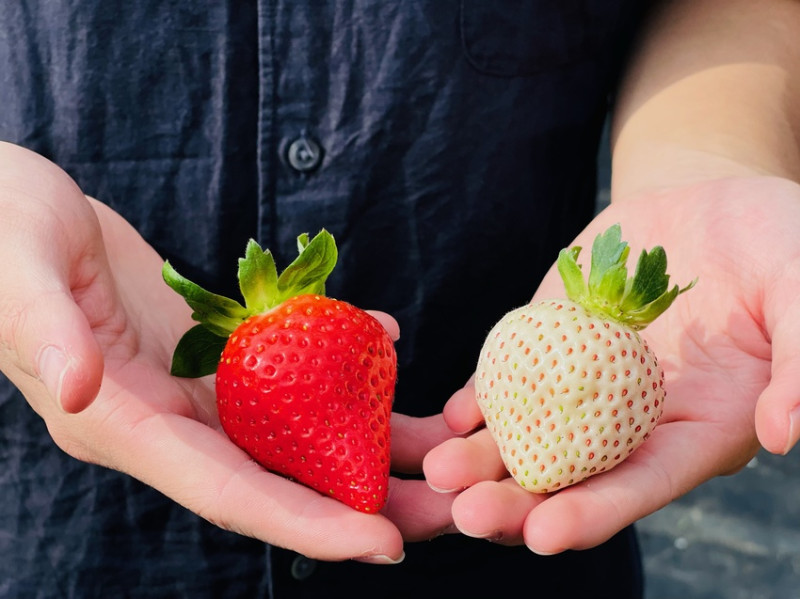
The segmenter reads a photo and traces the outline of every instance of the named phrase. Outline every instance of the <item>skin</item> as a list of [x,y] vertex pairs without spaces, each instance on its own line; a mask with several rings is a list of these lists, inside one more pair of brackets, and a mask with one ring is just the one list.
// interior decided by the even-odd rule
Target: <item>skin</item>
[[[17,146],[0,143],[0,253],[6,260],[0,272],[0,370],[14,382],[46,424],[55,442],[71,456],[128,473],[217,525],[320,559],[393,563],[403,558],[403,543],[455,530],[545,553],[593,546],[707,479],[742,467],[761,443],[771,451],[786,452],[800,437],[800,341],[798,253],[800,222],[796,113],[799,58],[788,41],[800,27],[796,1],[693,0],[669,3],[651,27],[631,69],[618,106],[615,129],[613,204],[575,241],[585,246],[612,222],[620,222],[635,255],[643,246],[665,245],[675,281],[684,283],[697,276],[701,283],[644,333],[669,371],[666,415],[652,439],[618,469],[549,497],[524,492],[508,477],[485,431],[474,432],[480,421],[469,384],[451,398],[442,416],[423,419],[393,416],[393,466],[396,471],[424,471],[429,482],[392,480],[389,503],[381,516],[366,515],[261,469],[224,437],[214,416],[212,382],[179,380],[167,375],[171,352],[180,335],[191,325],[188,307],[160,281],[161,259],[129,225],[105,206],[86,197],[62,169]],[[551,271],[536,297],[560,295],[561,285]],[[395,338],[400,333],[390,316],[377,315]]]
[[[0,252],[14,268],[0,268],[0,368],[23,393],[34,410],[43,418],[56,444],[72,457],[129,473],[218,526],[325,560],[355,559],[376,563],[393,563],[403,558],[403,541],[428,538],[449,527],[452,498],[435,493],[422,481],[392,480],[389,502],[382,515],[367,515],[262,469],[225,437],[217,419],[212,377],[196,380],[178,379],[169,375],[170,356],[180,336],[192,325],[189,307],[161,281],[162,258],[118,215],[104,205],[86,197],[61,169],[37,155],[10,144],[0,144],[0,164],[11,165],[0,174],[0,211],[3,215]],[[414,420],[398,415],[393,420],[393,460],[396,470],[418,469],[426,450],[451,435],[441,418]],[[396,340],[400,334],[397,323],[386,314],[374,313]]]
[[[684,285],[697,276],[699,283],[642,333],[665,366],[667,395],[664,415],[650,440],[616,469],[551,495],[534,495],[517,486],[504,470],[498,452],[482,424],[470,382],[453,396],[443,411],[447,422],[462,438],[447,441],[427,454],[423,468],[431,487],[454,496],[453,515],[457,528],[466,534],[507,544],[526,544],[534,553],[547,554],[596,546],[636,520],[655,511],[712,477],[737,472],[762,446],[773,453],[786,454],[800,438],[800,198],[800,53],[795,36],[800,27],[800,3],[791,1],[689,0],[665,2],[651,23],[621,90],[613,129],[612,202],[574,242],[589,248],[594,237],[613,223],[620,223],[634,259],[642,249],[662,244],[666,250],[673,283]],[[565,291],[557,273],[551,269],[533,298],[562,297]]]

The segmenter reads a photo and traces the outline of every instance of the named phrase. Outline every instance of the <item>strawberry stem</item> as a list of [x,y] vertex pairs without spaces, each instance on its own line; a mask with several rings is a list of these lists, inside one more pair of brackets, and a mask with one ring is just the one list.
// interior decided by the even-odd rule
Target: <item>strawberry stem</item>
[[633,278],[629,277],[626,264],[630,249],[627,243],[621,240],[621,227],[616,224],[596,237],[592,247],[591,266],[587,284],[580,266],[577,261],[582,248],[577,246],[560,250],[557,266],[564,282],[568,298],[582,305],[591,312],[601,314],[636,330],[642,330],[669,308],[676,298],[696,285],[696,279],[683,288],[676,285],[670,288],[666,254],[662,246],[656,246],[649,252],[645,250],[640,255]]

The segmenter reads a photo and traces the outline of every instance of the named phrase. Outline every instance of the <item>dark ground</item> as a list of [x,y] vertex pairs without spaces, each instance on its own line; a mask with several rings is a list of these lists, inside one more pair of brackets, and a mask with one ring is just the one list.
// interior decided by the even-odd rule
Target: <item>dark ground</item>
[[638,526],[646,574],[646,599],[800,599],[800,450],[795,450],[787,456],[779,457],[762,452],[743,470],[736,475],[714,479],[640,522]]
[[[638,523],[646,577],[646,599],[800,599],[800,448],[796,448],[787,456],[776,456],[762,452],[737,474],[712,480]],[[608,200],[608,152],[605,143],[600,158],[600,189],[598,204],[602,208]]]

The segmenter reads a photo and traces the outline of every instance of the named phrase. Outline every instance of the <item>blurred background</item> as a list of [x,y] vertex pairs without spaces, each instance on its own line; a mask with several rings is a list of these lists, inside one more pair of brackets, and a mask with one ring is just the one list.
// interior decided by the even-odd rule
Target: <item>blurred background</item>
[[[640,521],[637,527],[642,548],[646,581],[646,599],[800,599],[800,448],[796,448],[787,456],[775,456],[763,451],[737,474],[712,480],[656,513]],[[605,207],[609,201],[610,167],[608,140],[606,133],[599,156],[599,180],[598,209]]]

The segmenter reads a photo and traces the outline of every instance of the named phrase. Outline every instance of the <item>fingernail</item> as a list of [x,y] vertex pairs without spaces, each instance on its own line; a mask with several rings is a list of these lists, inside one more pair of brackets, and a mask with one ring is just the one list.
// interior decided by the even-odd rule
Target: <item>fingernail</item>
[[480,424],[464,430],[457,430],[451,429],[455,436],[463,437],[471,434],[475,432],[481,425]]
[[371,564],[380,565],[393,565],[401,563],[405,557],[404,551],[399,558],[395,559],[385,555],[380,554],[361,556],[357,558],[354,558],[354,561]]
[[60,348],[51,345],[45,347],[40,351],[37,364],[38,368],[39,377],[52,397],[60,408],[62,407],[61,398],[63,382],[69,367],[69,361],[65,354]]
[[783,453],[788,454],[800,438],[800,406],[796,406],[789,414],[789,424],[788,441]]
[[443,494],[447,494],[459,492],[464,491],[467,487],[462,487],[450,489],[444,489],[436,487],[432,485],[428,481],[429,488],[437,493]]
[[537,555],[544,557],[548,557],[554,555],[561,552],[551,552],[541,551],[528,546],[529,550],[531,551]]
[[563,550],[542,550],[535,547],[531,543],[526,543],[527,548],[536,555],[544,557],[555,555],[559,553],[563,552]]
[[486,533],[472,533],[468,531],[461,529],[461,533],[472,538],[486,540],[490,542],[499,542],[503,537],[502,531],[493,531]]

